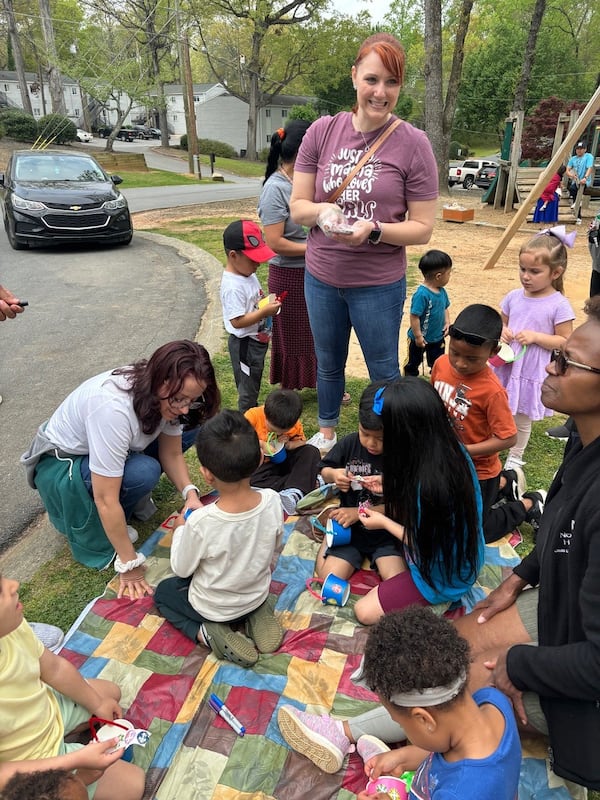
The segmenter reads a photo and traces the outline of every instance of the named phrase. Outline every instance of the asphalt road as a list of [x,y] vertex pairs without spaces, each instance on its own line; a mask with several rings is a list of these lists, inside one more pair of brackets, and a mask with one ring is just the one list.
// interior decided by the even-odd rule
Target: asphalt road
[[[43,510],[38,493],[29,488],[18,457],[26,450],[38,426],[77,384],[94,374],[147,356],[167,340],[196,337],[210,297],[215,294],[214,277],[206,267],[206,253],[191,246],[166,243],[166,239],[136,232],[128,247],[35,248],[13,252],[0,225],[0,250],[3,254],[0,282],[31,304],[16,320],[0,323],[0,393],[4,397],[0,409],[0,490],[2,517],[0,528],[0,553],[14,543]],[[228,183],[153,189],[125,189],[132,212],[144,210],[258,196],[261,182],[227,176]],[[187,162],[151,152],[156,142],[115,143],[115,150],[145,152],[151,167],[187,172]]]

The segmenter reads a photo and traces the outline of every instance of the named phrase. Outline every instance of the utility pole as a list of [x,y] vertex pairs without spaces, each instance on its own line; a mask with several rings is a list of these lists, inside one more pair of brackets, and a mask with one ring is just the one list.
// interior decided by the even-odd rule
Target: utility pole
[[183,95],[186,126],[189,172],[195,175],[195,162],[198,161],[198,174],[200,178],[200,169],[197,148],[197,136],[196,132],[193,93],[193,86],[191,76],[191,66],[189,54],[189,43],[187,37],[182,35],[180,13],[179,0],[175,0],[174,6],[181,80],[183,88]]
[[188,142],[188,159],[191,154],[192,163],[192,167],[191,171],[194,172],[195,161],[197,165],[198,178],[201,179],[201,171],[197,136],[195,108],[189,44],[188,35],[184,35],[182,42],[182,46],[184,61],[184,67],[185,81],[187,96],[187,115],[186,119]]

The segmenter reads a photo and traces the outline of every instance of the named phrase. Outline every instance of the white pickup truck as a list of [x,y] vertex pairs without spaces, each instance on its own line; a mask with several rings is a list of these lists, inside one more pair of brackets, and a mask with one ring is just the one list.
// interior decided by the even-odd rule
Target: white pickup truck
[[479,159],[467,159],[458,166],[449,168],[448,183],[449,186],[460,185],[465,189],[470,189],[474,184],[475,178],[479,170],[485,166],[493,166],[497,163],[491,160]]

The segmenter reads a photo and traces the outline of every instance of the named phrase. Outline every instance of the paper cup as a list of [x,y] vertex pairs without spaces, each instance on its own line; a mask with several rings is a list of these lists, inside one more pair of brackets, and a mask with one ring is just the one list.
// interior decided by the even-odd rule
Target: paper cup
[[[349,582],[336,576],[332,572],[322,581],[317,578],[307,579],[306,584],[307,588],[310,593],[324,604],[329,605],[343,606],[347,603],[350,593],[350,586]],[[312,589],[312,583],[321,583],[321,593],[319,594]]]
[[327,531],[326,536],[327,546],[330,548],[336,546],[341,546],[350,543],[351,539],[351,528],[343,526],[337,521],[329,517],[326,526]]
[[[123,719],[117,719],[111,724],[106,724],[101,726],[96,733],[96,739],[99,741],[105,741],[120,736],[124,733],[124,728],[131,730],[135,727],[133,725],[130,721]],[[122,760],[131,761],[133,754],[133,745],[131,745],[123,751]],[[119,748],[115,748],[108,752],[114,752]]]
[[375,780],[370,780],[366,787],[366,794],[371,795],[381,792],[389,794],[395,800],[408,800],[408,795],[406,785],[403,779],[393,776],[381,776]]
[[516,353],[515,353],[510,345],[503,342],[498,353],[497,353],[489,359],[489,364],[498,367],[513,363],[523,357],[526,350],[526,346],[522,345],[520,350]]
[[276,442],[273,451],[269,456],[272,462],[277,464],[281,463],[285,461],[287,457],[287,451],[283,442]]

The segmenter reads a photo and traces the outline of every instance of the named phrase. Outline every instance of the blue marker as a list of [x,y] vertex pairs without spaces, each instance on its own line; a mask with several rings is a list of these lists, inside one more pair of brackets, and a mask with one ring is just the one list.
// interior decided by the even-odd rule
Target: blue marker
[[245,727],[240,722],[221,700],[215,695],[215,694],[211,694],[209,700],[209,704],[212,710],[227,722],[234,731],[240,736],[244,736],[245,732]]

